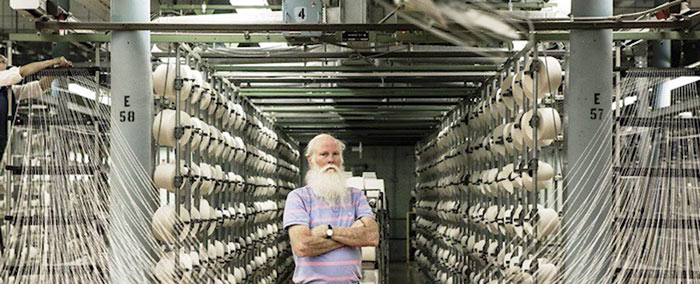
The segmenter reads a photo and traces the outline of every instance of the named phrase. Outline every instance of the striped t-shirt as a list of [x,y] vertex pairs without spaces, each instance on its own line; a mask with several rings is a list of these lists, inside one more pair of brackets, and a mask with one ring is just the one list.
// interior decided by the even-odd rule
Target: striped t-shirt
[[[346,203],[340,204],[328,204],[322,199],[316,197],[309,186],[293,190],[287,197],[283,220],[285,230],[294,225],[305,225],[311,228],[321,225],[329,224],[333,227],[349,227],[358,219],[364,217],[375,218],[365,196],[360,189],[348,188],[348,193],[350,197]],[[361,276],[361,247],[343,247],[318,256],[301,258],[294,254],[294,258],[296,266],[292,282],[299,283],[359,283]]]

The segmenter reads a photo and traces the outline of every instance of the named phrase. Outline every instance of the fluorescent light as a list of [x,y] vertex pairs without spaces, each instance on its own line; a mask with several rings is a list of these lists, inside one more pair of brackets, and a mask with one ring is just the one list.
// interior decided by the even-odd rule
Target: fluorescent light
[[528,41],[520,40],[516,40],[512,41],[513,46],[513,50],[515,51],[519,51],[523,49],[527,45]]
[[[78,84],[74,83],[70,83],[68,87],[70,93],[72,93],[88,99],[95,100],[96,100],[96,92]],[[101,103],[109,105],[111,101],[110,97],[109,97],[104,94],[100,94],[102,95],[100,101]]]
[[670,89],[674,89],[700,81],[700,76],[681,76],[683,77],[679,77],[667,82],[667,85],[668,83]]
[[692,118],[693,116],[693,112],[691,111],[687,112],[682,112],[678,114],[678,117],[683,118]]
[[[622,99],[622,107],[623,107],[636,103],[636,102],[638,98],[637,96],[630,96]],[[616,102],[612,104],[612,110],[615,111],[619,102],[619,101]]]
[[265,48],[282,47],[286,47],[288,46],[287,43],[268,42],[267,42],[259,42],[258,44],[261,48]]
[[73,83],[69,83],[69,90],[70,92],[89,99],[94,100],[96,99],[96,93],[93,91],[82,86],[78,84]]
[[552,0],[548,2],[557,6],[541,9],[544,11],[552,11],[556,13],[553,17],[568,17],[571,13],[571,0]]
[[659,109],[664,108],[671,106],[672,102],[672,91],[687,85],[692,84],[700,80],[700,76],[682,76],[662,83],[657,87],[656,96],[655,109]]

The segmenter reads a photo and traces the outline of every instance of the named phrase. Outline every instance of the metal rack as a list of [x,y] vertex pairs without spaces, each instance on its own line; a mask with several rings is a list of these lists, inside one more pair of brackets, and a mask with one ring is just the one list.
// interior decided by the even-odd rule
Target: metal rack
[[[176,109],[177,138],[180,139],[185,131],[194,131],[209,143],[226,144],[227,149],[242,159],[230,161],[220,155],[212,154],[210,146],[203,150],[191,148],[191,144],[177,143],[175,147],[159,145],[156,138],[152,144],[155,164],[174,163],[177,168],[188,168],[187,172],[178,174],[174,181],[178,189],[171,193],[164,189],[160,191],[162,205],[174,205],[177,216],[184,210],[197,213],[206,200],[211,206],[212,214],[206,218],[195,219],[181,224],[190,228],[200,228],[199,233],[193,233],[172,243],[160,242],[166,254],[184,251],[197,253],[224,246],[226,256],[194,268],[195,273],[210,269],[217,270],[208,276],[243,275],[245,283],[258,283],[264,279],[285,284],[293,271],[293,261],[287,235],[282,228],[281,220],[286,196],[299,182],[299,154],[297,142],[285,135],[244,98],[237,95],[238,88],[227,80],[205,76],[212,88],[202,95],[212,96],[211,107],[203,108],[179,100],[185,75],[180,73],[180,65],[183,61],[206,74],[208,68],[197,60],[197,55],[185,45],[176,45],[175,87],[178,97],[173,101],[163,98],[158,99],[155,106],[157,110]],[[42,201],[44,187],[58,181],[67,182],[70,175],[91,175],[105,203],[95,208],[109,208],[108,161],[110,148],[95,147],[96,153],[83,153],[79,144],[60,145],[46,144],[47,136],[61,131],[60,137],[69,137],[71,132],[94,136],[96,145],[110,145],[109,122],[100,120],[108,114],[110,107],[105,104],[93,109],[105,112],[100,115],[85,113],[86,108],[47,97],[41,103],[20,107],[8,150],[8,162],[4,172],[6,188],[4,218],[5,231],[11,234],[2,241],[6,248],[15,250],[15,255],[24,255],[21,249],[42,241],[23,236],[23,244],[17,243],[17,227],[46,224],[68,219],[58,216],[43,218],[30,214],[29,205]],[[96,237],[107,237],[107,212],[90,213],[80,205],[56,203],[55,208],[70,208],[80,211],[70,224],[62,223],[55,226],[91,226],[97,224],[100,229],[95,231]],[[181,123],[180,111],[197,117],[208,124],[226,131],[240,138],[246,147],[236,148],[207,129],[197,129]],[[104,264],[99,262],[76,266],[50,262],[46,269],[60,273],[67,271],[90,273],[97,270],[104,277],[108,277]],[[74,160],[70,161],[41,160],[58,150],[75,152],[80,158],[103,162],[97,167],[87,167]],[[228,173],[234,173],[243,178],[235,180],[230,176],[205,175],[194,168],[204,163],[211,164],[213,169]],[[242,126],[235,129],[216,113],[235,114],[229,106],[239,104],[241,113],[235,113]],[[4,282],[17,273],[25,275],[31,271],[20,265],[8,266],[2,268]],[[71,112],[77,119],[68,121],[55,119],[52,111]],[[203,195],[204,183],[212,183],[215,194]],[[33,181],[29,185],[24,177],[41,177],[49,175],[48,181]],[[101,259],[106,253],[90,252],[85,255]],[[72,200],[78,200],[79,194],[89,194],[77,187]],[[209,278],[205,273],[197,273],[202,282]],[[85,71],[89,78],[101,78]],[[189,247],[197,243],[201,247]],[[56,202],[73,202],[65,200]]]
[[[535,98],[538,88],[536,79],[541,69],[524,70],[524,63],[531,59],[528,52],[532,50],[532,61],[537,62],[540,52],[538,43],[513,56],[500,74],[484,83],[478,93],[478,97],[467,101],[448,115],[441,125],[442,131],[416,146],[418,184],[414,190],[417,197],[416,220],[417,239],[411,243],[423,260],[419,267],[431,280],[452,283],[462,283],[506,277],[505,270],[514,265],[534,275],[537,268],[534,253],[542,254],[537,223],[538,208],[553,208],[560,216],[562,211],[561,197],[563,193],[561,155],[563,140],[559,136],[547,147],[537,146],[537,138],[522,146],[522,151],[503,150],[506,154],[497,154],[495,149],[513,141],[502,132],[509,122],[522,131],[522,124],[538,125],[536,120],[530,121],[521,120],[521,116],[531,110],[549,107],[562,111],[562,97],[559,92],[538,101],[524,98],[520,108],[512,99],[513,93],[508,89],[501,89],[502,82],[513,78],[508,76],[523,71],[534,78]],[[533,190],[518,189],[510,194],[499,184],[513,177],[520,179],[527,174],[534,186],[538,185],[538,167],[543,161],[554,167],[555,177],[546,187]],[[497,112],[496,105],[504,102],[503,96],[509,97],[513,106]],[[559,246],[556,236],[550,236],[551,247]],[[533,127],[532,137],[537,137],[537,127]],[[510,172],[509,176],[500,178],[500,173]],[[528,232],[521,231],[527,226],[531,228]],[[506,227],[517,228],[513,233]],[[515,244],[522,241],[522,247]],[[507,166],[513,170],[506,171]],[[516,80],[514,84],[522,83]]]
[[[376,254],[373,268],[378,270],[379,278],[379,283],[384,284],[389,282],[389,261],[390,252],[388,239],[390,239],[389,214],[389,210],[388,201],[385,197],[384,192],[378,189],[363,189],[363,193],[367,196],[368,203],[374,212],[379,229],[379,244],[376,249]],[[368,192],[377,192],[377,197],[368,197]]]
[[[189,211],[195,208],[200,208],[205,200],[217,210],[216,222],[209,224],[204,220],[201,225],[194,221],[192,225],[210,228],[202,235],[190,236],[188,243],[199,243],[209,246],[218,242],[235,245],[235,249],[221,267],[213,267],[223,273],[232,274],[240,268],[244,273],[244,283],[255,283],[271,275],[276,283],[283,283],[290,277],[293,269],[290,249],[281,221],[286,194],[296,187],[295,182],[299,180],[298,168],[293,166],[296,172],[283,174],[292,165],[298,164],[298,145],[279,131],[275,131],[281,139],[275,142],[273,149],[262,144],[262,128],[275,129],[274,125],[260,114],[248,101],[237,95],[237,87],[228,81],[208,76],[209,69],[201,63],[187,45],[175,45],[175,87],[178,93],[175,102],[162,99],[156,104],[162,109],[174,107],[180,136],[187,127],[193,126],[181,124],[180,110],[214,127],[225,130],[241,140],[245,147],[231,149],[244,157],[230,162],[223,158],[211,155],[211,150],[191,149],[189,144],[181,148],[179,142],[175,148],[158,146],[156,161],[174,161],[178,169],[182,161],[188,170],[188,174],[176,176],[176,182],[181,183],[174,194],[168,194],[165,204],[180,204],[174,208],[179,211],[181,207]],[[211,96],[210,106],[203,107],[187,103],[180,103],[181,89],[186,79],[180,72],[182,60],[201,72],[212,88],[201,96]],[[197,172],[191,170],[197,165],[214,164],[223,171],[239,175],[243,180],[222,179],[199,176]],[[237,119],[243,119],[242,126],[236,129],[224,122],[223,116],[215,116],[219,112],[234,115],[226,100],[241,105],[243,113],[236,113]],[[266,154],[260,148],[270,152],[279,152],[283,149],[293,155],[281,155],[275,158],[272,170],[263,170],[261,162],[269,166]],[[204,134],[202,138],[233,146],[208,130],[195,128],[192,133]],[[205,181],[212,181],[222,188],[207,196],[203,194]],[[183,242],[177,242],[172,251],[180,251],[183,247]],[[263,203],[274,204],[273,208],[263,209]],[[268,257],[266,263],[260,262],[273,251],[280,251]],[[277,161],[286,160],[286,166]],[[238,190],[230,189],[234,183]],[[238,224],[225,226],[232,221]],[[180,52],[187,52],[186,56],[181,56]],[[192,189],[192,184],[199,184]],[[237,212],[230,211],[237,207]],[[271,233],[271,228],[278,228]]]

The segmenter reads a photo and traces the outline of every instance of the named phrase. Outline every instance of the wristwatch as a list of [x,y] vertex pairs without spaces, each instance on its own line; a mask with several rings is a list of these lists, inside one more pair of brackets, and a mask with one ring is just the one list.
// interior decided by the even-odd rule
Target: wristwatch
[[333,230],[331,225],[329,223],[328,225],[328,229],[326,231],[326,237],[324,238],[328,239],[331,239],[333,235]]

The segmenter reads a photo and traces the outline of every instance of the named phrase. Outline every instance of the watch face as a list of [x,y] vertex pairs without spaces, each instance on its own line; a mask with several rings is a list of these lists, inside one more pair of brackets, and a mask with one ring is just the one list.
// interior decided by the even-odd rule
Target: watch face
[[331,237],[333,235],[333,231],[334,230],[330,229],[326,231],[328,232],[326,233],[328,237]]

